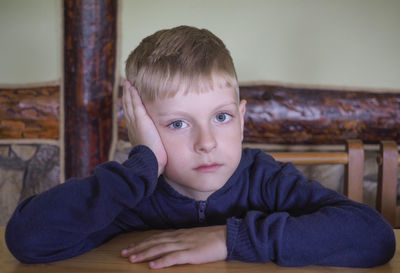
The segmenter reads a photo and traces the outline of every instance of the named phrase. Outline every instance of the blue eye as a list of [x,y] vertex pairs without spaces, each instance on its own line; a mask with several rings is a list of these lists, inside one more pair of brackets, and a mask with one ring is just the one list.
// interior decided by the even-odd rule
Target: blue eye
[[175,121],[168,125],[168,127],[172,128],[173,129],[182,129],[187,127],[187,125],[184,121],[180,120],[176,120],[178,121]]
[[229,121],[230,119],[231,121],[232,116],[226,113],[218,113],[215,118],[214,120],[219,123],[225,123]]

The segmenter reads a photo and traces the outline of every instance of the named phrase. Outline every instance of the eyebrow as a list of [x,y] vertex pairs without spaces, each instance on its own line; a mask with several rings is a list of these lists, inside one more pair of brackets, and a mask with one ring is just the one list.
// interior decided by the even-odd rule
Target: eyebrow
[[[158,112],[157,115],[162,117],[164,116],[181,115],[186,115],[187,113],[188,112],[181,111],[178,111],[169,113],[162,112]],[[232,105],[237,105],[237,103],[233,101],[229,103],[224,103],[220,105],[219,105],[212,110],[213,111],[217,110],[217,109],[226,107]]]

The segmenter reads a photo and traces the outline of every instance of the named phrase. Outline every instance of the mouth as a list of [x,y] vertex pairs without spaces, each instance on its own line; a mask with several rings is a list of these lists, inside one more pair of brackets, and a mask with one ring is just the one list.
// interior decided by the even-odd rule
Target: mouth
[[221,167],[222,167],[222,164],[212,163],[213,164],[208,164],[197,166],[199,167],[194,168],[195,171],[205,173],[209,172],[213,172],[217,170]]

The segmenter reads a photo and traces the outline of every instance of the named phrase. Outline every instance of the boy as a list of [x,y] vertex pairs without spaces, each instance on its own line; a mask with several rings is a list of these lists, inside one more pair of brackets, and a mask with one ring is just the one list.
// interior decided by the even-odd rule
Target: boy
[[135,230],[160,229],[181,229],[156,235],[142,242],[129,246],[120,253],[132,263],[148,261],[151,268],[160,268],[183,263],[203,263],[221,260],[240,260],[250,262],[264,262],[273,261],[284,266],[299,266],[313,264],[358,267],[370,267],[385,263],[394,255],[395,241],[392,228],[372,209],[325,188],[316,182],[307,180],[290,164],[278,163],[260,150],[242,149],[245,101],[240,101],[237,79],[231,56],[220,39],[208,31],[184,26],[158,32],[144,39],[128,58],[126,68],[128,82],[124,83],[123,104],[131,141],[134,147],[125,163],[108,162],[97,167],[93,176],[81,179],[72,179],[46,192],[23,201],[16,210],[7,227],[6,240],[10,251],[21,261],[27,263],[49,262],[79,255],[99,245],[119,233]]

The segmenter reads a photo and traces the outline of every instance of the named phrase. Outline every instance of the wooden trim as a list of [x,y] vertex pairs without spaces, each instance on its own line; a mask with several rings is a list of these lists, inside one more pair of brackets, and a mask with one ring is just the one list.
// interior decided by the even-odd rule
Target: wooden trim
[[348,154],[344,152],[277,152],[277,153],[273,152],[268,154],[275,158],[277,161],[286,162],[292,162],[293,164],[304,165],[313,165],[336,164],[348,164]]
[[60,142],[59,140],[45,139],[38,139],[36,138],[32,139],[28,138],[30,139],[0,139],[0,145],[4,145],[21,144],[43,144],[59,146],[60,148]]
[[5,83],[0,83],[0,90],[3,89],[30,89],[46,87],[51,86],[60,86],[60,80],[56,80],[54,81],[45,81],[41,82],[23,83],[11,83],[13,84]]

